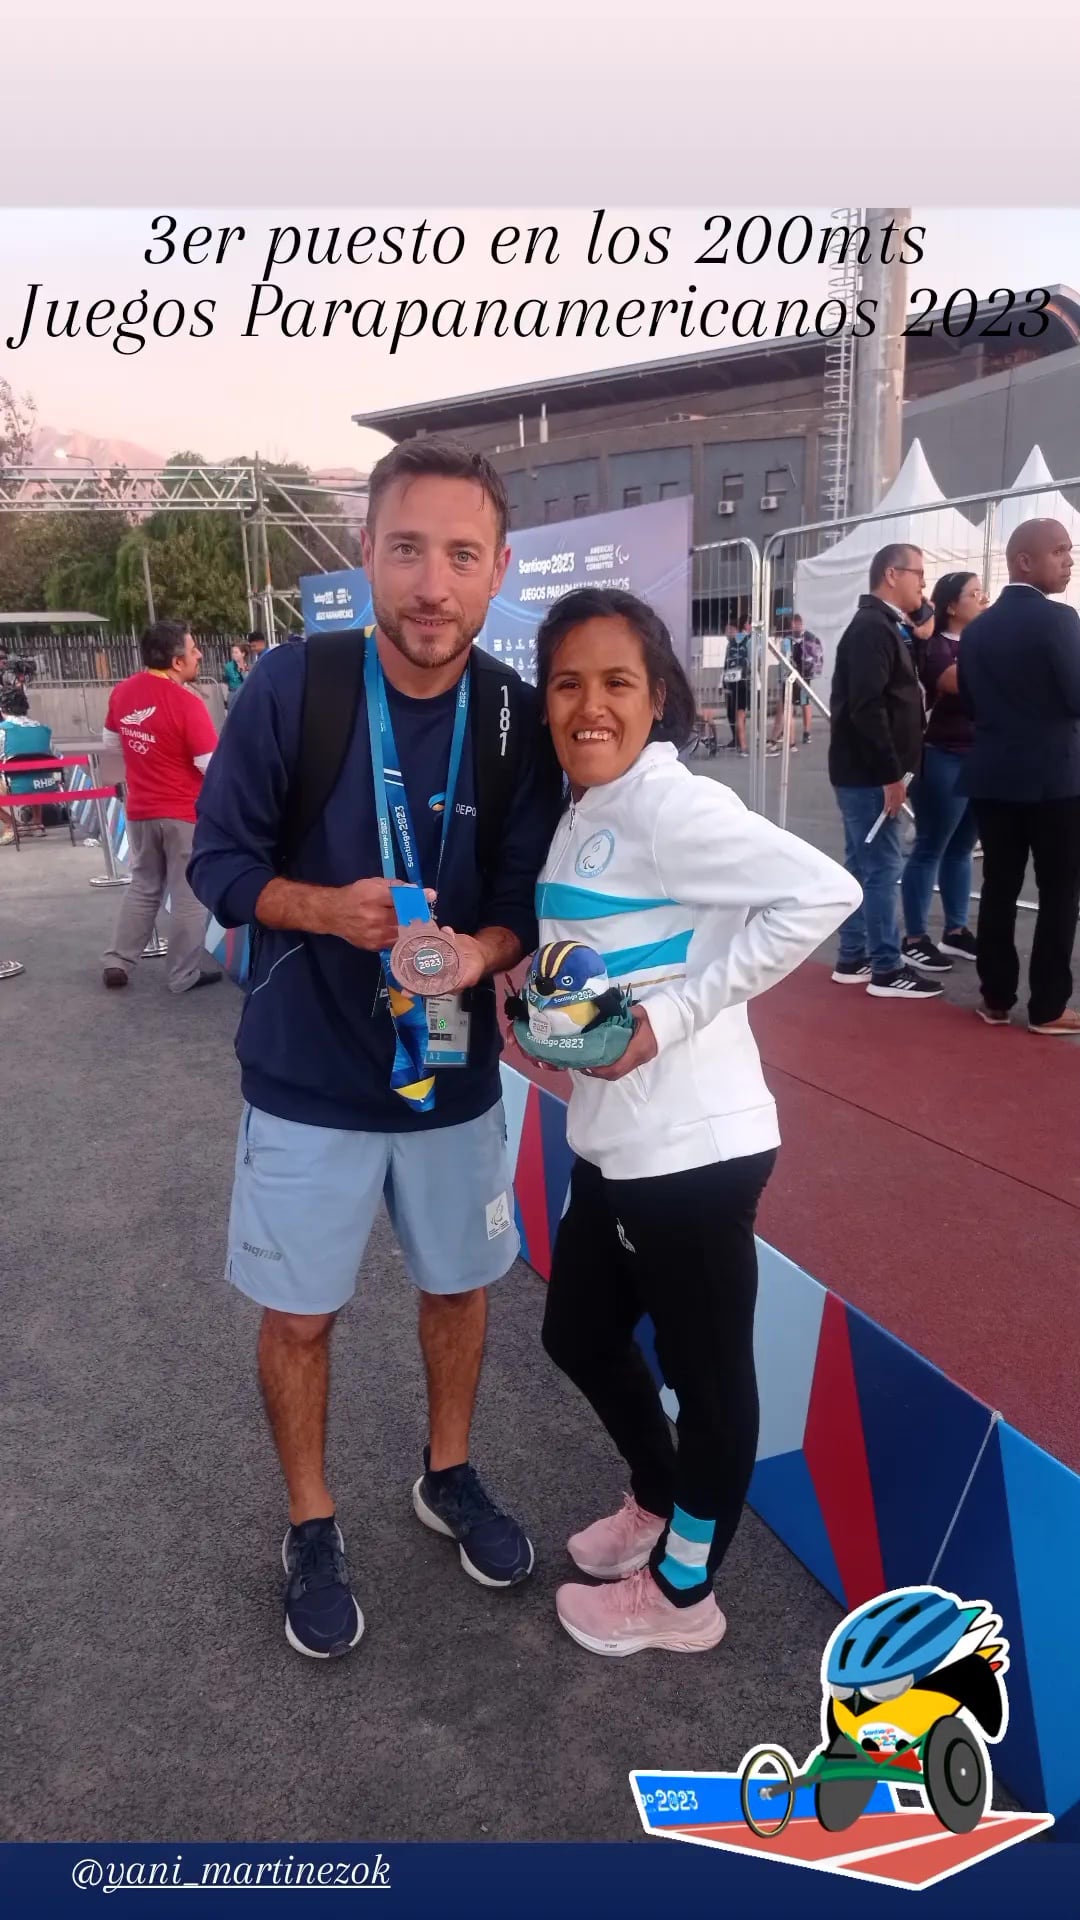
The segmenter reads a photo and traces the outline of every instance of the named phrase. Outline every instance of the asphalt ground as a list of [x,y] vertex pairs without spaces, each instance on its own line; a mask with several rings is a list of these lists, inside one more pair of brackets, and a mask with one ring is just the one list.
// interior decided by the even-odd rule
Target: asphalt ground
[[323,1665],[290,1652],[282,1631],[280,1542],[288,1516],[254,1378],[256,1311],[223,1282],[223,1243],[240,1096],[232,1043],[240,1002],[231,984],[176,1000],[167,994],[161,962],[145,961],[125,995],[105,993],[99,971],[118,898],[86,884],[102,857],[54,831],[45,842],[0,850],[0,957],[22,959],[27,973],[0,984],[3,1179],[0,1191],[2,1586],[0,1837],[6,1840],[620,1839],[642,1834],[626,1777],[632,1767],[734,1768],[751,1745],[772,1738],[801,1757],[818,1739],[818,1664],[838,1607],[754,1515],[746,1513],[717,1587],[730,1627],[722,1648],[702,1660],[650,1653],[615,1662],[584,1653],[557,1626],[553,1591],[572,1571],[563,1546],[569,1532],[617,1504],[624,1476],[606,1437],[540,1349],[543,1283],[522,1265],[495,1291],[473,1456],[495,1492],[527,1522],[539,1559],[534,1579],[514,1593],[486,1592],[462,1573],[453,1546],[420,1528],[409,1500],[425,1429],[413,1296],[385,1222],[375,1231],[355,1299],[334,1336],[330,1471],[368,1631],[352,1657]]
[[[224,1284],[223,1247],[240,1093],[232,1043],[240,1002],[232,985],[177,1000],[167,994],[161,962],[144,961],[127,994],[105,994],[99,972],[118,897],[87,885],[102,857],[55,830],[45,840],[0,850],[0,957],[24,961],[26,974],[1,984],[3,1116],[0,1279],[8,1335],[0,1359],[4,1741],[0,1758],[0,1838],[22,1840],[616,1839],[641,1835],[626,1777],[631,1767],[730,1768],[764,1738],[804,1755],[819,1738],[818,1662],[839,1608],[754,1514],[746,1513],[717,1585],[730,1628],[721,1649],[702,1661],[655,1654],[608,1662],[581,1651],[558,1628],[553,1591],[570,1573],[566,1534],[618,1503],[624,1472],[591,1414],[541,1352],[542,1282],[522,1264],[495,1290],[473,1456],[494,1492],[528,1524],[539,1564],[526,1588],[488,1593],[464,1576],[452,1546],[420,1528],[409,1501],[425,1433],[413,1296],[386,1220],[376,1227],[353,1302],[334,1334],[330,1472],[367,1630],[354,1656],[325,1666],[292,1654],[281,1630],[280,1542],[288,1516],[254,1376],[257,1311]],[[842,843],[821,732],[791,762],[790,826],[836,856]],[[725,751],[694,769],[746,792],[748,763]],[[948,995],[975,1000],[974,969],[957,967]],[[769,762],[773,818],[779,767]]]

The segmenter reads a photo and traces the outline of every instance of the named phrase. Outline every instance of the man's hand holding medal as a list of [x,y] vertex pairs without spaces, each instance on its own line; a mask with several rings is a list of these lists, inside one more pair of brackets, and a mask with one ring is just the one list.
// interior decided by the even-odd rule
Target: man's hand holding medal
[[[334,931],[352,945],[373,952],[391,951],[393,975],[404,989],[421,996],[458,992],[477,984],[490,969],[490,961],[476,938],[440,927],[433,921],[415,922],[402,932],[392,892],[408,883],[372,878],[355,882],[339,891]],[[435,890],[423,889],[429,908],[435,903]]]

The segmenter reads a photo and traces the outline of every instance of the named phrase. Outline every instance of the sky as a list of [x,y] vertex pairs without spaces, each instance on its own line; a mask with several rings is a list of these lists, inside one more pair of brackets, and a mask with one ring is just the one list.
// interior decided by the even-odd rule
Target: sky
[[[258,451],[271,460],[294,458],[316,467],[368,467],[388,443],[352,424],[352,413],[730,344],[730,340],[680,342],[676,332],[657,339],[434,339],[429,332],[389,354],[389,340],[354,339],[346,319],[330,338],[285,338],[275,316],[261,323],[258,337],[242,338],[255,284],[268,280],[280,287],[282,303],[310,298],[318,325],[333,299],[445,301],[606,298],[612,301],[688,298],[763,299],[772,313],[783,300],[807,299],[812,311],[827,295],[827,270],[817,265],[817,237],[807,263],[784,266],[770,253],[758,265],[694,263],[719,230],[705,228],[716,208],[611,209],[601,229],[671,227],[667,263],[587,264],[586,253],[597,210],[549,207],[477,209],[454,213],[433,208],[249,210],[171,208],[177,239],[198,226],[245,228],[227,243],[223,261],[146,263],[156,209],[0,209],[0,377],[36,399],[39,417],[58,429],[132,441],[164,456],[183,447],[213,459]],[[1037,285],[1080,285],[1080,210],[913,209],[912,221],[926,228],[923,261],[909,270],[909,290],[933,288],[939,303],[958,287],[971,287],[982,298],[1003,284],[1020,292]],[[413,227],[426,218],[431,230],[456,224],[464,230],[464,250],[457,264],[331,265],[298,260],[266,269],[272,227],[318,228],[323,247],[330,229]],[[181,302],[187,329],[196,302],[217,301],[208,338],[149,339],[140,352],[118,353],[109,337],[90,338],[84,328],[93,301],[137,301],[145,290],[152,306]],[[509,225],[558,228],[559,259],[494,263],[492,236]],[[79,337],[47,338],[43,329],[47,301],[78,302]],[[804,214],[817,230],[831,224],[828,208],[767,208],[775,233],[793,214]],[[33,282],[41,287],[27,339],[15,349]],[[734,233],[755,208],[728,208]],[[170,304],[163,324],[175,322],[179,307]],[[109,315],[99,310],[96,325],[108,329]]]

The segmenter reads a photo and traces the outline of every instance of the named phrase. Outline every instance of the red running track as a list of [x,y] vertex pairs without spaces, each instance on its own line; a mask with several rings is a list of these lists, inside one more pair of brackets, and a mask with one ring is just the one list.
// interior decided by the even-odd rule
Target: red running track
[[1075,1387],[1080,1346],[1080,1044],[1031,1036],[1022,1026],[990,1030],[960,1006],[883,1002],[833,984],[827,968],[812,963],[752,1005],[751,1021],[779,1109],[784,1146],[759,1219],[762,1237],[927,1358],[1074,1470],[1080,1470],[1080,1398]]
[[775,1840],[757,1838],[741,1821],[664,1830],[692,1840],[710,1841],[720,1846],[861,1877],[866,1876],[913,1888],[925,1887],[1006,1846],[1016,1844],[1046,1827],[1044,1815],[988,1813],[973,1833],[961,1837],[945,1831],[931,1814],[915,1813],[866,1814],[845,1834],[829,1834],[812,1819],[796,1820]]

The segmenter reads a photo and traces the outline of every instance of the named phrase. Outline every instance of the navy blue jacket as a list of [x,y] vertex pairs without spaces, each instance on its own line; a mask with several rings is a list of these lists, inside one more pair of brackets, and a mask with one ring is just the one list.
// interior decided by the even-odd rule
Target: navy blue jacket
[[958,652],[959,696],[975,723],[974,740],[960,775],[960,790],[975,798],[1026,803],[1080,796],[1080,618],[1074,610],[1025,585],[1008,585],[995,603],[964,629]]
[[[245,1100],[281,1119],[358,1131],[409,1131],[465,1122],[491,1109],[500,1095],[496,984],[490,980],[473,990],[469,1065],[438,1070],[434,1111],[417,1114],[390,1087],[395,1040],[378,957],[337,938],[260,928],[236,1045]],[[246,684],[208,768],[199,801],[189,879],[197,896],[226,928],[254,923],[257,897],[280,869],[287,789],[298,760],[306,655],[303,648],[281,647],[269,652]],[[478,869],[475,773],[472,751],[464,753],[438,888],[437,918],[463,934],[498,924],[514,931],[527,953],[537,944],[534,887],[554,830],[550,779],[540,775],[539,697],[524,686],[527,715],[518,788],[504,827],[497,871],[485,887]],[[357,720],[339,784],[291,868],[291,877],[315,885],[338,886],[381,874],[366,704],[362,692]],[[436,885],[441,818],[432,808],[446,786],[455,695],[414,701],[387,688],[395,738],[415,828],[424,885]]]

